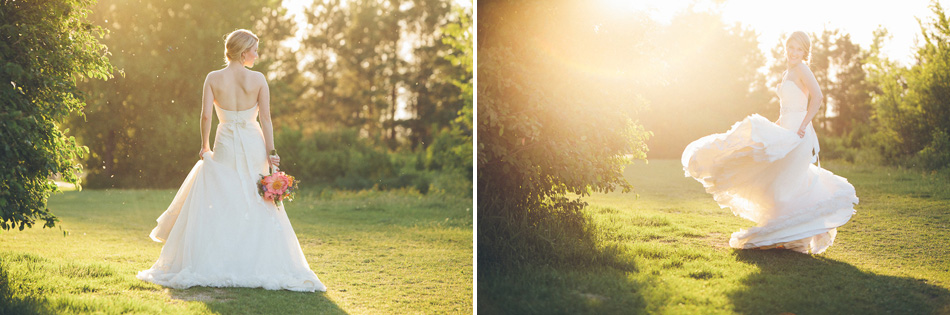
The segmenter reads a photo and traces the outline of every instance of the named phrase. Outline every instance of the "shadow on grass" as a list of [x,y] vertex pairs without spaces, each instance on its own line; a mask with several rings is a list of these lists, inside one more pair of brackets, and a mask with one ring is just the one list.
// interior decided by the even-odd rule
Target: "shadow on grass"
[[227,288],[193,287],[185,290],[165,289],[171,298],[178,300],[202,302],[212,311],[219,314],[349,314],[328,298],[324,292],[298,292],[283,290],[268,290],[260,288]]
[[49,314],[53,313],[46,304],[45,299],[41,300],[31,296],[21,297],[23,296],[16,296],[16,288],[10,288],[11,281],[1,259],[0,262],[0,314]]
[[[348,314],[322,292],[314,293],[266,290],[257,288],[220,288],[194,287],[186,290],[164,289],[171,298],[183,301],[204,303],[210,311],[220,314]],[[41,314],[72,313],[76,309],[62,310],[63,306],[51,307],[42,293],[44,289],[33,287],[29,281],[13,281],[2,259],[0,259],[0,314]],[[85,313],[104,312],[108,313],[123,312],[108,308],[108,304],[94,304],[90,305],[73,305]],[[17,259],[29,259],[36,256],[24,255]]]
[[728,294],[737,313],[752,314],[778,314],[787,312],[797,314],[945,314],[950,313],[950,293],[947,289],[929,284],[924,280],[911,278],[880,275],[860,270],[850,264],[818,256],[813,256],[786,250],[744,250],[735,252],[738,261],[756,265],[761,270],[740,281],[744,288]]
[[626,273],[617,269],[605,268],[586,269],[578,268],[546,266],[525,266],[517,272],[505,274],[496,274],[486,277],[479,274],[478,295],[478,311],[482,314],[638,314],[645,313],[647,304],[641,292],[645,285],[628,278]]
[[598,247],[593,236],[597,229],[581,211],[563,211],[540,216],[529,225],[511,224],[479,213],[478,292],[478,313],[491,314],[637,314],[646,312],[647,305],[642,292],[648,285],[640,282],[645,278],[636,275],[638,271],[634,258],[624,254],[620,247]]

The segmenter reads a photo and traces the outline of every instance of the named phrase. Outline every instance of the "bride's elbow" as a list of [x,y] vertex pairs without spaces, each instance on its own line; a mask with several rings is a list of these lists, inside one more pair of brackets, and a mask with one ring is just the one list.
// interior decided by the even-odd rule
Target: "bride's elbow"
[[272,123],[271,117],[268,115],[262,115],[261,114],[260,119],[261,124],[266,125],[271,125]]

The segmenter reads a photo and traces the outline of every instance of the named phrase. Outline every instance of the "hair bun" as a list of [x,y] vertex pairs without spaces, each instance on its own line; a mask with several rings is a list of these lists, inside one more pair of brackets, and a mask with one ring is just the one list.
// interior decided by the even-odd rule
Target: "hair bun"
[[241,60],[243,53],[253,47],[259,40],[257,36],[248,30],[244,29],[238,29],[228,34],[226,38],[225,51],[225,62],[228,63],[232,61]]

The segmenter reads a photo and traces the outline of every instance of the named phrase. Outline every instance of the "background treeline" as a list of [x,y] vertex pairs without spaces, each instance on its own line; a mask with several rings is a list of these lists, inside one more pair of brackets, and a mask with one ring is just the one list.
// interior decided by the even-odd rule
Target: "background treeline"
[[[197,120],[200,110],[200,87],[207,72],[224,67],[224,35],[237,28],[251,29],[261,38],[259,63],[252,69],[264,73],[270,85],[277,147],[285,163],[282,168],[309,184],[353,189],[414,187],[426,192],[433,183],[436,188],[462,192],[471,191],[472,38],[471,10],[454,7],[450,1],[360,0],[317,0],[305,7],[306,24],[296,25],[279,0],[227,1],[147,0],[128,1],[104,0],[93,5],[89,20],[110,31],[101,41],[110,48],[112,64],[122,71],[109,81],[88,81],[81,85],[86,94],[85,116],[69,121],[80,142],[91,149],[86,164],[86,187],[97,188],[177,187],[196,160],[200,141]],[[304,33],[302,41],[293,38],[298,29]]]
[[[935,1],[931,6],[932,16],[920,18],[921,33],[913,65],[903,66],[881,54],[882,47],[887,44],[888,34],[886,28],[879,28],[870,47],[863,47],[851,40],[851,35],[838,30],[830,30],[809,34],[812,40],[810,68],[815,74],[824,95],[824,106],[815,121],[822,147],[821,158],[841,159],[853,162],[904,166],[931,171],[950,167],[950,41],[950,28],[944,9]],[[756,48],[755,36],[738,26],[725,26],[715,14],[686,12],[674,18],[666,37],[672,44],[659,43],[674,50],[665,52],[670,75],[658,76],[664,84],[646,93],[651,105],[640,118],[654,135],[649,142],[650,158],[678,158],[689,142],[707,134],[723,132],[734,122],[751,113],[759,113],[774,120],[778,117],[778,100],[774,90],[785,70],[784,35],[776,41],[766,76],[756,71],[766,61]],[[691,56],[684,59],[677,56],[685,53]]]
[[862,163],[894,165],[930,171],[950,170],[950,24],[943,8],[935,1],[931,6],[932,15],[919,18],[921,31],[913,65],[903,66],[883,56],[881,52],[888,39],[887,29],[880,28],[874,32],[874,39],[870,47],[862,47],[852,42],[849,35],[836,30],[826,30],[820,34],[813,34],[813,59],[811,65],[825,94],[825,102],[830,110],[818,116],[817,124],[822,132],[822,157]]

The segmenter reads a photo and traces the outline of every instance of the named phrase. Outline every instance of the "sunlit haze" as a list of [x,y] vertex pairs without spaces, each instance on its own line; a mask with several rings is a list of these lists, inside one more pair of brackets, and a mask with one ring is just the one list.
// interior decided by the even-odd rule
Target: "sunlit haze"
[[[919,38],[920,28],[916,18],[920,18],[926,22],[933,15],[929,7],[931,0],[877,1],[807,0],[785,1],[733,0],[718,1],[704,0],[665,0],[643,1],[602,0],[602,5],[613,6],[618,10],[637,11],[647,11],[650,17],[662,23],[668,23],[675,14],[691,6],[698,11],[715,10],[722,12],[723,19],[730,23],[740,23],[755,30],[759,36],[759,46],[768,58],[770,49],[779,42],[781,34],[800,30],[809,33],[820,33],[823,28],[838,29],[851,35],[851,39],[865,48],[870,47],[873,37],[873,31],[883,25],[893,37],[884,45],[884,54],[906,66],[913,62],[915,39]],[[950,7],[950,0],[939,1],[944,8]]]

